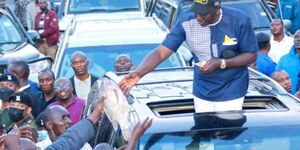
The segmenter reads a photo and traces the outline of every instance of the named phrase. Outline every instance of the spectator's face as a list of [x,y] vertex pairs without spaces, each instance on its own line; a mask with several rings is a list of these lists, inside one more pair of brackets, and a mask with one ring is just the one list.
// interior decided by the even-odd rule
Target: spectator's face
[[5,87],[7,87],[16,92],[18,91],[18,87],[15,83],[4,81],[2,82],[0,82],[0,88]]
[[294,44],[296,48],[300,48],[300,30],[299,30],[295,33],[294,38]]
[[205,27],[216,22],[220,15],[220,9],[218,8],[214,8],[212,12],[207,14],[207,15],[202,16],[198,14],[196,14],[197,21],[199,22],[201,26]]
[[60,136],[62,134],[70,127],[71,127],[71,120],[69,114],[69,112],[65,109],[60,109],[56,116],[51,121],[52,125],[52,129],[54,133],[56,136]]
[[47,1],[48,0],[39,0],[39,5],[41,9],[42,10],[48,9],[47,8],[48,5]]
[[47,72],[44,72],[40,74],[38,80],[39,80],[39,84],[41,89],[44,93],[51,93],[54,89],[53,90],[54,82],[54,78],[51,73]]
[[283,33],[283,26],[280,20],[278,19],[274,19],[272,23],[271,24],[271,33],[274,35],[279,35]]
[[287,92],[290,92],[291,90],[291,81],[289,77],[286,73],[281,71],[282,72],[277,72],[275,76],[274,75],[274,80],[278,82]]
[[72,59],[72,63],[71,65],[76,75],[80,76],[81,75],[85,75],[87,72],[88,65],[89,63],[87,59],[82,56],[78,55],[76,56]]
[[130,59],[126,56],[120,56],[116,61],[115,66],[115,70],[118,72],[122,72],[129,71],[132,66]]
[[68,80],[62,79],[58,81],[57,81],[54,86],[55,94],[58,99],[63,101],[68,100],[72,97],[73,93],[72,95],[72,91],[73,89],[71,84]]

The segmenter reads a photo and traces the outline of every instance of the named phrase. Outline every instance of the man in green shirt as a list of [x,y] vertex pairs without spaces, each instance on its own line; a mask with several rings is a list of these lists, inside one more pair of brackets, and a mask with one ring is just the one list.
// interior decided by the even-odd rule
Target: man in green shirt
[[4,74],[0,74],[0,99],[2,103],[1,109],[2,111],[1,116],[4,127],[6,127],[10,126],[12,122],[9,117],[8,114],[8,110],[9,102],[8,100],[9,96],[10,96],[15,93],[18,92],[19,88],[18,80],[17,80],[16,76],[10,73],[6,73]]

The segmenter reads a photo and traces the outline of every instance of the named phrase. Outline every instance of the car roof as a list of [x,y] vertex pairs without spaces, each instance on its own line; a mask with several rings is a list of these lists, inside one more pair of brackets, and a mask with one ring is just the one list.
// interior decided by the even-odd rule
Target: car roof
[[[245,99],[243,111],[235,112],[218,112],[195,114],[194,112],[192,88],[193,70],[189,70],[173,72],[167,71],[150,73],[143,77],[139,83],[130,91],[130,95],[128,97],[129,102],[134,110],[134,116],[138,116],[140,121],[144,120],[146,117],[150,117],[154,119],[153,124],[147,133],[173,132],[190,131],[193,126],[195,126],[195,115],[199,115],[203,117],[208,116],[213,116],[217,114],[225,114],[228,116],[236,116],[236,114],[240,113],[246,116],[246,121],[243,127],[268,126],[293,125],[300,125],[300,111],[300,103],[297,99],[282,89],[276,82],[254,70],[250,69],[249,73],[250,79],[248,92]],[[274,89],[268,92],[266,88],[271,88]],[[249,87],[253,85],[253,89]],[[175,124],[170,128],[169,126]]]
[[69,38],[68,40],[69,44],[68,47],[79,47],[89,45],[87,46],[104,45],[109,45],[128,44],[151,43],[161,43],[167,34],[161,30],[156,23],[152,18],[133,18],[131,19],[125,19],[103,20],[82,20],[80,19],[76,21],[70,26],[68,30],[69,34]]

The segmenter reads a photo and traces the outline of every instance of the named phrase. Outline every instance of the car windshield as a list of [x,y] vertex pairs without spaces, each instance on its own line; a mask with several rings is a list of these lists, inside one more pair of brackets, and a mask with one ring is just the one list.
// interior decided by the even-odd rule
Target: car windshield
[[290,126],[270,126],[262,127],[240,128],[223,129],[209,130],[192,131],[171,133],[149,134],[144,135],[140,140],[139,150],[298,150],[300,146],[299,140],[300,140],[300,125],[292,125]]
[[[66,49],[62,59],[58,74],[58,76],[70,77],[74,74],[73,69],[69,66],[71,66],[71,55],[76,51],[81,51],[86,54],[86,55],[89,60],[89,69],[91,73],[97,76],[102,76],[105,72],[110,71],[114,71],[114,66],[116,57],[121,54],[127,54],[131,59],[133,65],[138,65],[149,52],[156,48],[158,44],[137,44],[133,45],[122,45],[104,46],[84,47],[80,47],[70,48]],[[177,53],[175,53],[166,60],[158,66],[158,68],[167,67],[183,67],[178,57]]]
[[0,51],[1,53],[13,50],[16,47],[22,43],[23,43],[25,39],[22,37],[16,28],[13,23],[9,18],[9,17],[2,14],[0,14]]
[[99,11],[100,12],[114,12],[123,11],[140,10],[140,1],[138,0],[70,0],[69,6],[68,8],[68,12],[71,14],[84,13],[95,12]]
[[[269,28],[270,26],[270,21],[271,21],[267,15],[267,14],[257,0],[233,0],[229,1],[224,1],[222,4],[222,6],[226,6],[235,8],[239,9],[245,13],[251,20],[252,26],[254,29]],[[180,9],[176,22],[180,20],[178,19],[184,17],[184,12],[188,12],[186,11],[190,10],[191,4],[189,5],[185,5],[181,8]]]

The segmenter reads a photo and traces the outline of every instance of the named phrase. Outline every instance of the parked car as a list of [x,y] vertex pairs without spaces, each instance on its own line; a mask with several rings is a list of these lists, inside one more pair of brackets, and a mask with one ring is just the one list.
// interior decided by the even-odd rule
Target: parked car
[[[222,0],[221,3],[222,6],[227,6],[239,9],[243,11],[251,19],[253,28],[256,33],[261,32],[270,33],[270,26],[272,19],[276,18],[276,16],[265,1],[266,0]],[[189,11],[192,4],[193,4],[193,0],[152,0],[151,5],[147,13],[147,16],[153,16],[162,26],[166,30],[170,29],[172,26],[178,22],[180,18],[182,18],[185,12]],[[290,26],[291,23],[286,20],[284,22],[286,27]]]
[[[82,19],[80,16],[77,21],[77,17],[66,31],[65,36],[59,47],[56,61],[53,67],[56,77],[70,77],[74,74],[71,65],[71,55],[76,51],[81,51],[86,54],[90,62],[89,65],[89,71],[93,74],[99,76],[103,75],[106,71],[114,71],[114,66],[116,57],[121,54],[128,54],[134,65],[138,65],[148,53],[157,47],[162,41],[166,35],[157,25],[153,18],[137,18],[113,20],[96,20]],[[180,53],[175,53],[157,68],[166,67],[180,67],[187,66]],[[184,50],[184,47],[179,48]]]
[[[249,88],[244,103],[242,111],[195,113],[194,108],[192,89],[193,75],[193,68],[169,69],[151,72],[142,78],[140,82],[133,88],[127,96],[127,100],[130,105],[131,122],[135,123],[143,120],[147,117],[153,118],[153,124],[140,139],[137,143],[136,150],[192,150],[196,149],[211,150],[248,150],[252,149],[259,150],[295,150],[299,149],[300,130],[300,101],[285,91],[277,82],[262,74],[252,69],[249,69]],[[93,142],[97,143],[102,142],[107,142],[117,147],[121,146],[120,141],[122,135],[119,131],[111,128],[110,121],[105,117],[101,117],[101,123],[97,128],[97,135]],[[91,90],[86,108],[88,110],[92,101],[98,100],[100,91],[101,79],[99,79],[94,85]],[[85,111],[85,115],[90,111]]]
[[27,33],[16,17],[12,11],[8,7],[0,7],[0,73],[3,73],[5,71],[7,62],[13,58],[18,59],[22,59],[28,62],[30,67],[30,76],[33,80],[37,80],[36,76],[39,71],[48,67],[50,67],[49,60],[52,61],[51,57],[46,57],[43,55],[36,49],[34,41],[39,38],[39,34],[35,31],[28,31]]
[[145,9],[146,5],[144,0],[131,0],[129,1],[123,0],[73,0],[62,0],[59,13],[58,15],[59,21],[60,30],[63,32],[67,27],[76,15],[81,14],[95,14],[95,13],[100,16],[97,17],[100,18],[107,16],[105,15],[114,16],[118,16],[124,18],[146,17],[145,16]]

